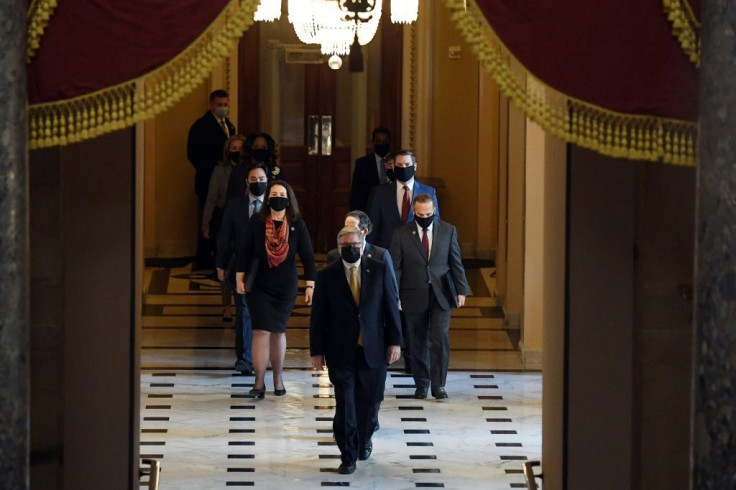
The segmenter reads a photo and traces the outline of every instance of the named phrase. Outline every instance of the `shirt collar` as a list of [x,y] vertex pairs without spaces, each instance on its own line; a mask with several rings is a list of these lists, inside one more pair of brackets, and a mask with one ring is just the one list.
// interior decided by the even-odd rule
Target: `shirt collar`
[[[434,221],[432,221],[432,222],[427,228],[428,234],[430,234],[432,233]],[[421,236],[423,229],[419,224],[419,223],[415,221],[417,228]]]
[[349,269],[354,266],[360,269],[361,261],[361,259],[360,259],[355,263],[351,263],[353,264],[346,262],[344,259],[342,260],[345,270],[349,272]]

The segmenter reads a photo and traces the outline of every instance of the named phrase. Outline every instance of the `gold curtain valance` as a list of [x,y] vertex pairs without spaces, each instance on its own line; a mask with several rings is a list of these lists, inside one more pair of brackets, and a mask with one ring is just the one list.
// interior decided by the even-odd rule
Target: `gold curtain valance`
[[41,39],[45,30],[54,11],[58,4],[58,0],[32,0],[29,6],[28,13],[27,36],[27,63],[31,60],[40,46]]
[[661,161],[666,163],[691,166],[696,164],[697,125],[693,122],[653,116],[618,113],[574,98],[551,88],[527,70],[503,44],[492,28],[474,0],[463,0],[445,0],[446,5],[457,28],[478,58],[482,66],[498,85],[501,93],[507,97],[529,117],[550,133],[564,140],[609,156],[638,160]]
[[77,97],[54,102],[30,105],[28,113],[30,131],[29,145],[31,149],[62,145],[78,142],[130,126],[159,114],[189,93],[205,79],[216,65],[227,57],[245,31],[252,25],[254,12],[260,2],[256,0],[231,0],[209,27],[187,48],[167,63],[144,75],[120,84]]
[[700,66],[700,38],[699,33],[701,25],[696,16],[688,0],[662,0],[664,11],[672,25],[672,30],[673,34],[678,40],[684,52],[690,61],[698,67]]

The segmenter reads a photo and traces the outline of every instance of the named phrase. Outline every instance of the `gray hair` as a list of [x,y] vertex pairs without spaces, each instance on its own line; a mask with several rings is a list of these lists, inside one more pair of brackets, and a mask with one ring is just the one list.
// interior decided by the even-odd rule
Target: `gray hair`
[[338,232],[337,237],[337,243],[339,247],[341,244],[340,242],[342,237],[349,234],[356,234],[360,238],[361,246],[364,242],[364,237],[359,228],[351,226],[345,226]]

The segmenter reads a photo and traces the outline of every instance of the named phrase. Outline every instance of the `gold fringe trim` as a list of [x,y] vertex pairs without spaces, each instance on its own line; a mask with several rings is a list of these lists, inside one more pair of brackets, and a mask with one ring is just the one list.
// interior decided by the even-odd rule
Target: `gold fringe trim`
[[659,161],[672,164],[695,166],[696,160],[697,126],[694,122],[650,116],[631,115],[611,111],[568,96],[551,88],[530,73],[509,51],[501,42],[474,1],[469,0],[467,12],[464,5],[465,0],[444,0],[458,29],[477,56],[481,64],[497,84],[502,94],[507,97],[531,119],[541,125],[545,130],[567,142],[576,144],[608,156],[638,160]]
[[684,52],[692,63],[699,67],[700,65],[700,41],[699,32],[701,25],[693,12],[688,0],[662,0],[664,11],[667,15],[668,19],[672,24],[672,30],[673,34],[678,40]]
[[28,146],[32,149],[64,145],[85,140],[127,127],[160,114],[197,87],[210,73],[215,66],[226,58],[240,38],[253,22],[253,13],[261,0],[231,0],[213,22],[191,45],[170,61],[151,72],[136,79],[81,96],[54,102],[31,105],[28,113],[30,138]]
[[50,19],[53,14],[55,9],[58,5],[58,0],[32,0],[29,6],[27,17],[28,18],[27,33],[27,63],[29,63],[40,46],[41,39]]

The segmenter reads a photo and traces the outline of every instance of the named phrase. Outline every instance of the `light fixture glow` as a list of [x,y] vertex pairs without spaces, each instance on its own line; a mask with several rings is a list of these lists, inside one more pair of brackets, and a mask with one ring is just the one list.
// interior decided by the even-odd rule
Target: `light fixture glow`
[[254,21],[266,21],[271,22],[280,19],[281,15],[281,0],[261,0],[254,14]]
[[416,21],[418,17],[418,12],[419,0],[391,0],[391,21],[394,23],[412,23]]

